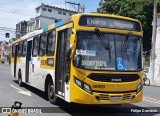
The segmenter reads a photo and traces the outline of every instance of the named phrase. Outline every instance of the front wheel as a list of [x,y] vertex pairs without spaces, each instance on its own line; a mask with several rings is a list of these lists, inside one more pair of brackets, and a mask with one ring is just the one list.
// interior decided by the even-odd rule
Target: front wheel
[[59,98],[55,96],[53,83],[50,81],[48,84],[48,89],[47,94],[48,92],[48,98],[50,102],[50,103],[55,104],[59,104]]

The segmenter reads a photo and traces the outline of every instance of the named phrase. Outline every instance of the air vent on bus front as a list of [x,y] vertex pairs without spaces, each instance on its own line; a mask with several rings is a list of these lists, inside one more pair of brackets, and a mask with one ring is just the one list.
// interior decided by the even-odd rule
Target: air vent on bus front
[[96,81],[107,82],[130,82],[138,80],[140,78],[139,75],[135,74],[96,74],[94,73],[87,76],[87,77],[92,80]]

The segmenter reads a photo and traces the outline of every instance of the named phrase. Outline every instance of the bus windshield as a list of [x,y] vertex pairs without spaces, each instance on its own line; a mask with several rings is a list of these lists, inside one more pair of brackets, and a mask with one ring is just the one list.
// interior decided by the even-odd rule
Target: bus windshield
[[[133,35],[127,40],[127,44],[126,42],[126,38],[129,36],[127,35],[125,35],[113,34],[101,32],[101,36],[103,36],[104,40],[102,41],[106,42],[105,41],[109,43],[110,47],[110,49],[108,50],[103,46],[101,42],[98,38],[95,32],[83,31],[78,31],[77,34],[77,42],[76,51],[74,57],[74,65],[77,67],[85,69],[98,70],[107,70],[134,71],[141,70],[142,68],[142,64],[141,60],[142,56],[141,51],[141,38]],[[123,49],[125,44],[125,52]]]

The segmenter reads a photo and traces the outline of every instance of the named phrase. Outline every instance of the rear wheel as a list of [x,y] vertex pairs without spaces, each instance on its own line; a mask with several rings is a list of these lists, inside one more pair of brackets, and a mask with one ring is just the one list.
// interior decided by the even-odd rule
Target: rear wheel
[[18,83],[21,88],[24,84],[22,81],[21,71],[19,71],[18,74]]
[[49,101],[53,104],[59,104],[60,100],[59,98],[55,96],[53,83],[50,81],[48,83],[47,94],[48,92],[48,97]]

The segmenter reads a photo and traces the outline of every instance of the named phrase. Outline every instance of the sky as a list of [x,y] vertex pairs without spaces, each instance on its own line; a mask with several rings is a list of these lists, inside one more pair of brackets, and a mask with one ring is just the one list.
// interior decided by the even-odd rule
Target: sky
[[[27,21],[31,19],[29,18],[34,18],[35,16],[35,8],[41,5],[41,3],[48,4],[46,5],[54,6],[62,8],[64,8],[72,10],[77,10],[77,7],[72,6],[74,5],[65,4],[65,1],[65,0],[0,0],[0,41],[5,40],[5,41],[9,41],[9,39],[7,38],[5,38],[5,33],[10,33],[11,36],[9,37],[15,37],[15,32],[5,31],[1,28],[4,27],[15,29],[16,28],[16,24],[21,21],[25,20]],[[85,11],[86,13],[91,12],[96,12],[99,5],[100,0],[66,0],[67,1],[75,2],[76,3],[80,3],[81,5],[85,4]]]

